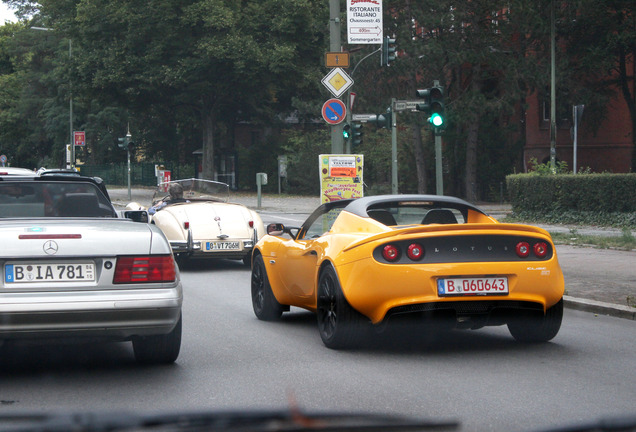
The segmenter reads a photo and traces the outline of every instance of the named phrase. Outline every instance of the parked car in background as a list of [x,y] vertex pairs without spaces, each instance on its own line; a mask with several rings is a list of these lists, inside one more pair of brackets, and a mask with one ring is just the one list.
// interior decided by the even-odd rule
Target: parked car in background
[[[151,216],[151,223],[161,229],[168,239],[174,253],[182,260],[192,257],[201,258],[213,258],[240,259],[248,266],[251,261],[251,253],[255,244],[264,234],[264,227],[259,214],[243,205],[229,202],[229,185],[220,182],[198,179],[184,179],[159,184],[153,198],[153,206],[148,209]],[[131,203],[126,208],[133,209],[145,208],[138,203]]]
[[319,332],[325,345],[331,348],[344,348],[358,343],[367,329],[381,330],[397,321],[443,324],[450,328],[478,329],[484,326],[507,325],[513,337],[519,341],[538,342],[551,340],[560,330],[563,312],[564,280],[551,237],[545,230],[533,226],[501,223],[467,202],[453,197],[418,195],[386,195],[330,202],[317,208],[299,229],[275,223],[267,226],[267,234],[256,246],[253,258],[251,286],[253,310],[260,320],[276,320],[292,305],[316,312]]
[[71,168],[66,169],[52,168],[47,168],[41,167],[35,172],[39,175],[72,175],[77,176],[81,175],[79,171],[77,169]]
[[183,297],[180,276],[167,239],[157,227],[132,220],[147,221],[146,211],[116,211],[108,198],[102,191],[103,183],[89,177],[71,176],[39,176],[32,172],[32,176],[0,176],[0,266],[2,273],[0,284],[0,340],[68,338],[131,341],[137,361],[148,363],[170,363],[176,360],[180,350],[182,321],[181,310]]
[[26,168],[12,167],[0,167],[0,176],[19,175],[33,176],[35,173],[35,171]]

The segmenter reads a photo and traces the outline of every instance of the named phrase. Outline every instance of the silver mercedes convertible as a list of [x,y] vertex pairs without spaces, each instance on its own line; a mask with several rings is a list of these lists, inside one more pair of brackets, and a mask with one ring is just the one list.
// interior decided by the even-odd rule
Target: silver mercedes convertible
[[178,268],[175,263],[169,243],[160,229],[147,223],[148,217],[145,211],[118,211],[114,209],[100,179],[80,176],[0,176],[0,268],[2,272],[0,283],[0,340],[46,339],[65,338],[116,341],[132,341],[135,358],[140,363],[173,363],[180,354],[183,293]]

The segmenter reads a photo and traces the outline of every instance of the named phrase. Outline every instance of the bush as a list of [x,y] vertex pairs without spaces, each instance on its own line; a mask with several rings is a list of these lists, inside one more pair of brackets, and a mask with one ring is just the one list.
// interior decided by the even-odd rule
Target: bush
[[554,174],[533,172],[535,173],[509,175],[506,179],[509,197],[513,212],[518,217],[534,219],[538,221],[562,223],[583,223],[599,225],[636,226],[636,174]]

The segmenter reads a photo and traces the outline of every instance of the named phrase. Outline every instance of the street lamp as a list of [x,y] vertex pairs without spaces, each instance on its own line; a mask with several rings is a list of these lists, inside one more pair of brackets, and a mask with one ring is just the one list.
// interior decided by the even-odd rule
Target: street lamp
[[[73,131],[73,103],[72,84],[69,77],[69,99],[70,97],[69,106],[69,131],[70,153],[70,161],[67,155],[65,147],[64,151],[66,162],[66,168],[70,168],[74,167],[75,163],[75,149]],[[30,29],[40,31],[53,31],[53,28],[43,27],[30,27]],[[72,59],[72,39],[69,38],[69,59]]]

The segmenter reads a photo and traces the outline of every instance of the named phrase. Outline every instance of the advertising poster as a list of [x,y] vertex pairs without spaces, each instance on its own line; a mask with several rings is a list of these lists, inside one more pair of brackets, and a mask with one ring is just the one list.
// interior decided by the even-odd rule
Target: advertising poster
[[363,155],[340,155],[328,154],[319,156],[319,164],[321,183],[321,203],[325,203],[342,199],[359,198],[363,196]]

